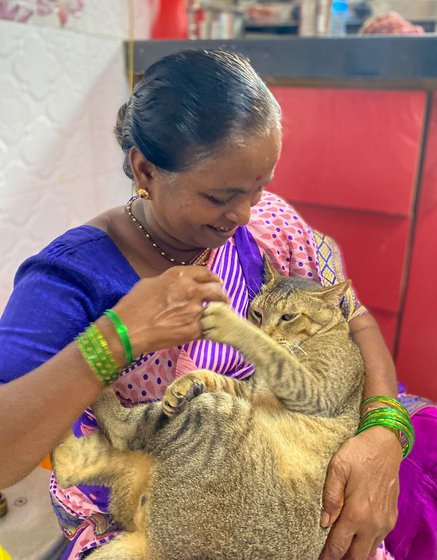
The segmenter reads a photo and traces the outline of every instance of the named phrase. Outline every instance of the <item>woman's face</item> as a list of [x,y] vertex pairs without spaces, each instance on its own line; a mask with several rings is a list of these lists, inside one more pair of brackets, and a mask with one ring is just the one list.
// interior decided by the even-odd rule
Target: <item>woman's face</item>
[[145,207],[145,215],[148,227],[155,238],[171,248],[183,250],[218,247],[225,243],[239,226],[247,224],[250,217],[250,210],[260,199],[263,187],[272,180],[281,147],[281,132],[275,129],[265,136],[247,140],[244,145],[231,147],[218,156],[207,160],[189,171],[176,173],[171,179],[164,174],[155,172],[146,184],[152,198]]

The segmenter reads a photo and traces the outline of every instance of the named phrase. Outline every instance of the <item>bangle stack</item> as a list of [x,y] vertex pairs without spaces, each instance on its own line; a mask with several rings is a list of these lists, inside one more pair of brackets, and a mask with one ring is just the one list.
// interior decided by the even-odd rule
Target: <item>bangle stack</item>
[[[83,357],[90,367],[105,386],[112,384],[118,376],[118,369],[112,353],[107,341],[95,323],[92,323],[88,328],[75,339],[77,345]],[[114,310],[108,309],[104,313],[109,319],[115,328],[124,349],[127,366],[133,362],[133,354],[131,344],[126,326]]]
[[414,429],[410,419],[409,413],[401,403],[395,399],[387,396],[374,396],[365,400],[362,405],[361,410],[367,407],[371,402],[382,406],[368,410],[361,418],[357,432],[358,434],[367,429],[376,426],[382,426],[393,429],[397,432],[402,449],[404,459],[410,452],[414,443]]
[[108,386],[116,379],[118,372],[112,353],[106,340],[96,325],[93,322],[88,328],[75,339],[77,345],[83,357],[93,371],[102,382],[104,386]]

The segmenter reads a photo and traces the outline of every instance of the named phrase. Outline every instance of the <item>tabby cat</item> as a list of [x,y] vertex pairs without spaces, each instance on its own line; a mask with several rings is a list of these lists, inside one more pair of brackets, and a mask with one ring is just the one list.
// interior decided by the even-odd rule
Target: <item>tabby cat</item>
[[65,487],[80,483],[106,484],[112,488],[110,510],[115,523],[125,529],[117,538],[90,554],[90,560],[317,560],[329,531],[320,527],[321,496],[328,463],[340,444],[356,432],[362,390],[363,366],[361,355],[350,334],[339,304],[349,285],[349,281],[327,288],[303,279],[281,277],[265,259],[264,285],[251,304],[248,321],[240,317],[224,304],[212,303],[205,308],[202,323],[205,338],[234,346],[256,367],[252,381],[244,382],[199,369],[174,381],[167,389],[162,401],[126,408],[121,406],[111,389],[105,390],[93,406],[101,428],[86,438],[70,436],[54,451],[54,467],[59,484]]

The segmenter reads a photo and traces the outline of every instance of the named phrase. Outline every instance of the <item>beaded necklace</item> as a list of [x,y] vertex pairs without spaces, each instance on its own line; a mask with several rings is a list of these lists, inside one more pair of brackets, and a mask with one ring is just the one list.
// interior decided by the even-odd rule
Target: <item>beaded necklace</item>
[[140,197],[136,196],[130,199],[126,205],[126,209],[131,219],[134,223],[144,234],[156,251],[167,260],[173,264],[176,264],[185,266],[189,265],[206,266],[210,255],[211,250],[208,248],[204,250],[190,261],[189,262],[176,259],[167,254],[156,242],[152,237],[145,227],[136,219],[132,212],[132,205],[135,200]]

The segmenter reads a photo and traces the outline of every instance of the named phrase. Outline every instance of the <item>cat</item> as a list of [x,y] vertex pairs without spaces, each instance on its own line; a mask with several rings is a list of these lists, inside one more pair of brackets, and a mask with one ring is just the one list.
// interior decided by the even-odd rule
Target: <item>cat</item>
[[349,281],[326,288],[313,281],[279,275],[265,258],[263,286],[250,305],[247,321],[223,303],[210,303],[203,312],[202,325],[205,338],[234,346],[256,367],[252,380],[242,382],[203,369],[188,373],[170,384],[161,402],[123,408],[111,389],[106,389],[93,405],[100,429],[87,437],[75,438],[72,434],[54,451],[53,458],[55,473],[61,488],[80,483],[104,484],[111,487],[110,511],[116,524],[124,529],[114,540],[86,556],[93,560],[318,560],[329,530],[320,528],[321,497],[328,463],[339,446],[357,430],[364,375],[363,360],[340,309],[340,301],[350,285]]

